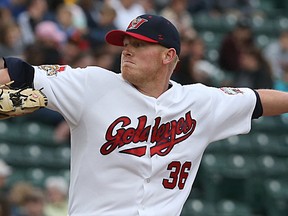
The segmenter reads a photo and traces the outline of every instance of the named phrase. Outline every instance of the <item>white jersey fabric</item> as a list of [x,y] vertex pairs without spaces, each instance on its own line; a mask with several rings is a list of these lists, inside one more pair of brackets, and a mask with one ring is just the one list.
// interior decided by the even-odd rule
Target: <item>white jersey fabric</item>
[[210,142],[226,138],[230,136],[249,132],[251,125],[251,118],[256,102],[256,95],[251,89],[245,88],[238,89],[228,88],[219,89],[197,84],[182,86],[171,80],[172,87],[156,99],[142,94],[122,78],[121,74],[117,74],[98,67],[92,67],[72,69],[68,66],[47,66],[35,67],[34,87],[38,89],[44,87],[43,91],[48,98],[48,107],[61,113],[67,121],[71,129],[71,176],[69,194],[69,216],[154,216],[173,216],[180,215],[183,206],[189,194],[198,169],[203,152]]

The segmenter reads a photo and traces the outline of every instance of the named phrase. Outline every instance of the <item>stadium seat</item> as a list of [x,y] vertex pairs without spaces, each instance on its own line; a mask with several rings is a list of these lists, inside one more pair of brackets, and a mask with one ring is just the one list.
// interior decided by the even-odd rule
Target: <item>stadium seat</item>
[[252,28],[255,35],[265,34],[270,36],[275,37],[278,35],[279,31],[279,30],[275,24],[275,20],[273,19],[266,19],[262,17],[258,16],[257,16],[252,19]]
[[279,179],[271,179],[266,182],[265,187],[266,191],[265,200],[265,208],[268,216],[283,216],[287,215],[288,211],[288,183],[287,179],[283,180]]
[[24,139],[28,142],[36,142],[40,144],[54,144],[54,137],[53,135],[54,131],[54,127],[46,124],[44,124],[37,122],[26,122],[21,125],[21,131],[23,138]]
[[244,203],[239,202],[232,200],[227,199],[225,200],[221,200],[221,201],[217,203],[216,207],[217,215],[226,216],[252,216],[251,208],[247,205]]
[[16,182],[25,181],[26,179],[26,169],[20,168],[15,168],[15,166],[12,170],[12,174],[8,177],[7,182],[6,181],[8,188],[9,188],[15,184]]
[[203,158],[202,163],[199,169],[199,180],[203,189],[203,195],[205,200],[213,201],[214,202],[221,199],[232,199],[240,201],[247,201],[250,194],[248,188],[248,184],[249,178],[254,169],[253,164],[250,158],[242,155],[234,154],[224,155],[226,154],[205,154]]
[[58,175],[58,171],[54,169],[42,168],[44,167],[38,166],[40,167],[29,168],[25,170],[25,180],[32,183],[32,184],[37,186],[42,187],[44,186],[45,181],[48,177]]
[[215,205],[214,207],[213,203],[209,202],[199,199],[188,199],[185,204],[182,211],[181,216],[217,216],[215,209]]
[[5,141],[10,141],[15,142],[23,140],[21,138],[22,135],[19,129],[19,125],[7,120],[2,120],[0,123],[0,140]]
[[63,146],[59,145],[54,147],[53,148],[51,156],[52,162],[51,160],[50,164],[52,167],[61,169],[65,168],[69,168],[70,160],[70,147],[68,146]]
[[277,138],[278,139],[277,142],[278,150],[277,155],[279,156],[288,157],[288,134],[284,134],[282,135],[278,135]]
[[251,133],[251,146],[252,150],[256,155],[269,154],[277,154],[279,150],[279,143],[278,145],[279,139],[278,135],[275,134],[271,132],[253,132],[255,133]]
[[224,140],[222,147],[222,152],[226,152],[236,154],[249,154],[247,153],[251,152],[251,139],[250,135],[234,135],[236,136],[232,136]]
[[286,175],[287,177],[288,168],[287,163],[285,158],[277,157],[276,157],[272,155],[261,155],[255,158],[255,162],[256,168],[253,173],[253,178],[250,178],[248,182],[248,188],[250,188],[251,194],[250,198],[251,198],[249,201],[253,207],[256,211],[262,211],[265,207],[265,196],[266,196],[264,184],[265,180],[270,179],[280,179],[285,178]]
[[239,202],[232,200],[229,199],[219,200],[215,202],[210,202],[205,200],[199,199],[188,199],[185,204],[183,208],[183,210],[181,216],[252,216],[251,209],[249,206],[244,203]]

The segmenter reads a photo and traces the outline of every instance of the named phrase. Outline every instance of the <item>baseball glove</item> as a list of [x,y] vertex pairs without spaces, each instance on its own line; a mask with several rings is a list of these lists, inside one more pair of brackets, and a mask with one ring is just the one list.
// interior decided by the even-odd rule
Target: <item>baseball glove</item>
[[42,89],[37,90],[33,88],[31,88],[11,89],[9,85],[14,82],[13,81],[11,82],[0,86],[0,120],[5,119],[12,117],[21,116],[31,113],[37,110],[46,106],[47,106],[48,101],[46,96],[41,92]]

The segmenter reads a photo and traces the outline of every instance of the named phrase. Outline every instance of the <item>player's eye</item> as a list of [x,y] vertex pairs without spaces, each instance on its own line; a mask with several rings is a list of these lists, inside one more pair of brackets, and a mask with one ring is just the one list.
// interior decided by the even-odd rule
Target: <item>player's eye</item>
[[123,44],[124,47],[128,47],[129,45],[135,48],[139,48],[145,46],[146,44],[145,42],[138,40],[133,40],[127,41],[129,40],[125,40],[124,39]]
[[140,42],[134,42],[133,45],[135,47],[141,47],[143,44]]
[[131,43],[132,46],[136,48],[142,47],[146,44],[144,42],[140,41],[135,41]]

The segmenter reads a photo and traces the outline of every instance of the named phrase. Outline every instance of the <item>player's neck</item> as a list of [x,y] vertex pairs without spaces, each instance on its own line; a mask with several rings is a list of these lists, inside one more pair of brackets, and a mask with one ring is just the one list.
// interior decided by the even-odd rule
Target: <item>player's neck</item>
[[134,86],[138,91],[147,96],[153,97],[156,98],[160,97],[161,95],[171,87],[169,83],[166,84],[168,85],[162,86],[144,86],[146,87],[140,86]]

